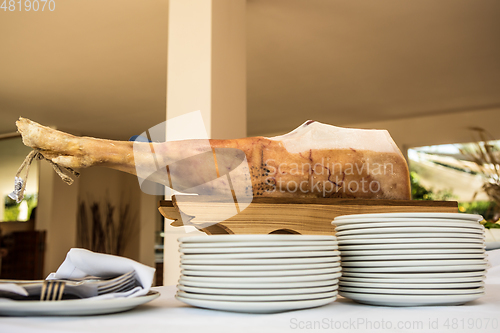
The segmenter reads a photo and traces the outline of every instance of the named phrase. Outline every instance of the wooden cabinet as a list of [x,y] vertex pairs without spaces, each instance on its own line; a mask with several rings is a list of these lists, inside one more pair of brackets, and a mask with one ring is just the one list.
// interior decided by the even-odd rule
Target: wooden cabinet
[[17,231],[3,236],[2,241],[4,247],[7,251],[6,256],[2,258],[0,270],[0,278],[5,279],[44,279],[43,272],[45,243],[46,231]]

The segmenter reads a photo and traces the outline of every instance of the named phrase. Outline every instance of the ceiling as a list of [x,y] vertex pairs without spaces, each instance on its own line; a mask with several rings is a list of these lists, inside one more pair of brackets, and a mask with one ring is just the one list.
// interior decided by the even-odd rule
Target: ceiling
[[58,1],[55,12],[13,12],[1,13],[0,26],[0,43],[2,52],[0,64],[0,133],[16,131],[15,120],[20,116],[73,133],[115,139],[125,139],[165,120],[166,87],[167,25],[167,1],[95,0],[79,1]]
[[250,133],[263,133],[293,128],[307,117],[337,125],[350,125],[358,123],[479,109],[500,106],[500,1],[429,0],[417,1],[384,0],[380,1],[265,0],[248,2],[248,125]]
[[[262,135],[289,131],[309,118],[341,126],[362,123],[486,109],[500,107],[500,0],[411,0],[348,1],[336,0],[247,0],[247,114],[249,135]],[[1,59],[0,64],[0,134],[15,132],[15,119],[21,116],[77,134],[116,139],[127,138],[165,120],[168,5],[166,0],[147,1],[117,0],[58,1],[56,11],[39,13],[11,12],[1,13],[0,28]]]

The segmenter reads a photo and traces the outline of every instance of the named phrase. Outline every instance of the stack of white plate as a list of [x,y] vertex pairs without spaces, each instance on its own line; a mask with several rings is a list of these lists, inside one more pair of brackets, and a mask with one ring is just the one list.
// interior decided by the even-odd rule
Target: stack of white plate
[[484,237],[484,227],[479,223],[483,218],[479,215],[451,213],[387,213],[385,214],[370,214],[348,215],[335,218],[332,224],[336,225],[337,237],[342,258],[343,275],[339,283],[339,294],[361,303],[376,305],[398,306],[443,305],[456,305],[475,300],[484,294],[484,279],[487,266]]
[[188,304],[204,308],[230,311],[256,313],[267,313],[316,307],[331,303],[337,298],[338,279],[341,275],[340,259],[337,240],[334,236],[298,235],[274,235],[221,235],[186,237],[179,239],[181,256],[181,273],[176,298]]

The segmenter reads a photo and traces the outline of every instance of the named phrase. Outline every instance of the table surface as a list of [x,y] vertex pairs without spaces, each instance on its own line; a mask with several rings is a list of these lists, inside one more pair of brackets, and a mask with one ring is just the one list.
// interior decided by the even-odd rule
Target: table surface
[[161,296],[155,300],[130,311],[115,314],[94,316],[48,317],[0,317],[0,333],[49,332],[118,332],[122,333],[131,332],[191,333],[206,332],[295,332],[299,331],[310,332],[483,332],[500,332],[500,249],[494,261],[490,260],[491,267],[488,271],[484,296],[477,300],[460,306],[396,307],[387,307],[363,305],[341,297],[331,304],[317,308],[272,314],[256,314],[234,313],[191,307],[175,299],[176,286],[157,287],[152,289],[160,291]]
[[239,332],[284,332],[303,331],[370,332],[376,331],[387,332],[500,332],[500,284],[487,284],[485,296],[475,301],[459,306],[413,307],[383,307],[362,305],[341,297],[331,304],[317,308],[273,314],[244,314],[202,309],[187,306],[174,298],[176,286],[152,288],[161,292],[161,296],[156,300],[130,311],[116,314],[94,316],[52,317],[0,317],[0,333],[45,332],[163,332]]

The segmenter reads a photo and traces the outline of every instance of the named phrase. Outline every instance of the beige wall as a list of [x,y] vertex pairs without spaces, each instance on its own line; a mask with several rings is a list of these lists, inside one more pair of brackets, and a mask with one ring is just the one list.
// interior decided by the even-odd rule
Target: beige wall
[[493,109],[474,110],[445,114],[441,114],[434,116],[430,115],[422,117],[416,117],[366,123],[352,123],[350,127],[381,129],[387,129],[399,147],[403,150],[414,147],[433,145],[472,142],[474,139],[472,128],[477,127],[485,129],[495,139],[500,139],[500,108],[491,108]]
[[34,230],[34,222],[32,221],[27,221],[25,222],[2,222],[0,225],[0,235],[5,235],[13,232],[24,231],[30,231]]
[[83,200],[89,205],[95,202],[101,203],[103,208],[106,202],[110,202],[115,208],[115,220],[118,219],[118,211],[121,204],[130,203],[131,207],[129,215],[135,219],[133,227],[134,228],[128,243],[125,249],[125,256],[129,257],[135,260],[139,260],[139,255],[138,250],[140,225],[139,221],[140,215],[140,191],[137,179],[135,176],[115,170],[99,167],[81,170],[80,183],[78,198],[79,202]]
[[[105,203],[107,199],[117,210],[121,202],[131,204],[130,214],[134,219],[134,227],[125,249],[124,256],[138,261],[150,266],[154,266],[154,252],[156,225],[160,215],[156,208],[158,198],[141,193],[136,176],[110,169],[98,167],[80,170],[82,174],[73,185],[68,186],[55,174],[48,163],[41,163],[40,195],[40,203],[37,214],[36,229],[47,231],[45,264],[44,275],[56,270],[62,262],[70,248],[77,246],[76,231],[78,204],[82,199],[88,203],[99,202]],[[119,211],[115,211],[116,216]]]
[[79,182],[78,178],[71,187],[64,183],[54,171],[49,163],[39,163],[39,196],[35,226],[36,230],[46,230],[46,239],[44,269],[44,275],[54,272],[63,261],[70,248],[75,247],[76,243],[76,217]]
[[161,218],[157,208],[158,197],[144,194],[140,189],[137,176],[106,168],[97,167],[82,170],[80,179],[79,200],[83,200],[88,203],[109,201],[116,208],[115,215],[117,219],[120,204],[130,203],[130,215],[134,220],[133,230],[125,249],[124,256],[128,257],[148,265],[154,266],[154,250],[156,226],[157,220]]

